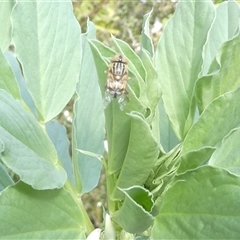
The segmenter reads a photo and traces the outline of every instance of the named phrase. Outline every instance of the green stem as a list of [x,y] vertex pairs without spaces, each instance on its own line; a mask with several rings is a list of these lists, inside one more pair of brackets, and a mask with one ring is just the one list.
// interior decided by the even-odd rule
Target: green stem
[[81,212],[84,219],[85,227],[86,227],[86,231],[87,237],[94,229],[94,227],[85,209],[81,199],[79,195],[79,198],[76,194],[76,192],[73,188],[69,180],[67,180],[67,181],[64,186],[64,187],[71,195],[74,200],[78,206]]
[[107,188],[108,204],[109,214],[110,214],[116,211],[116,201],[113,201],[112,199],[112,195],[115,185],[115,181],[114,176],[113,174],[109,174],[107,170],[106,173]]

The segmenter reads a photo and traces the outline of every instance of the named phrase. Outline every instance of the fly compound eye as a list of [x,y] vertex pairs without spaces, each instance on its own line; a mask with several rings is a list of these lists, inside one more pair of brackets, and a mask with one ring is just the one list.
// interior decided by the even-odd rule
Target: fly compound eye
[[123,59],[122,55],[119,55],[118,60],[118,61],[122,62],[123,60]]

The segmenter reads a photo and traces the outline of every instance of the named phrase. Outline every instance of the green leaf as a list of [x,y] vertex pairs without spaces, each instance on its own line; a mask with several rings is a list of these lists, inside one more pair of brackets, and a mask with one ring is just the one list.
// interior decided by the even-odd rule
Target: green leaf
[[214,17],[214,4],[210,1],[180,1],[177,6],[174,16],[170,19],[166,25],[163,33],[158,43],[155,60],[157,72],[159,73],[159,78],[163,94],[162,96],[165,109],[177,137],[181,140],[183,139],[191,126],[193,122],[195,108],[195,104],[193,101],[193,89],[202,65],[202,51],[207,35],[209,29]]
[[153,227],[152,234],[153,239],[239,239],[239,233],[240,211],[239,205],[240,203],[240,178],[236,177],[221,169],[218,169],[207,166],[186,173],[177,177],[176,181],[178,181],[173,187],[169,189],[164,198],[164,202],[160,213],[157,217]]
[[88,32],[93,32],[93,27],[92,23],[87,33],[83,35],[82,49],[84,49],[83,56],[82,66],[78,85],[77,86],[77,99],[74,104],[73,137],[73,144],[74,148],[73,150],[75,174],[76,183],[78,190],[82,193],[88,192],[97,186],[100,176],[102,165],[100,161],[95,157],[76,151],[76,149],[92,152],[99,155],[103,155],[104,150],[103,141],[105,134],[105,121],[102,100],[102,96],[98,82],[98,76],[90,46],[87,40],[88,36]]
[[214,152],[210,159],[208,163],[211,166],[223,168],[228,171],[239,176],[240,176],[240,152],[239,148],[240,130],[239,128],[233,130],[230,134],[230,135],[223,139],[221,146]]
[[3,89],[9,93],[16,99],[22,100],[21,99],[20,93],[16,79],[12,70],[9,64],[3,54],[1,50],[0,51],[0,89]]
[[201,113],[210,102],[219,96],[229,91],[234,90],[239,87],[240,83],[240,70],[239,66],[240,58],[240,31],[237,36],[231,40],[225,43],[219,51],[219,53],[216,58],[216,62],[220,65],[220,69],[219,69],[210,75],[203,77],[199,79],[196,85],[197,102]]
[[12,179],[9,175],[5,167],[0,163],[0,191],[1,191],[7,187],[7,186],[15,184],[14,183]]
[[240,99],[240,87],[237,90],[224,94],[214,100],[203,112],[200,116],[197,122],[193,125],[185,139],[183,143],[183,148],[182,155],[190,151],[197,150],[204,147],[214,147],[228,134],[231,129],[236,128],[239,124],[239,120],[236,116],[240,116],[240,109],[239,105]]
[[216,147],[206,147],[208,146],[196,150],[192,149],[194,150],[188,152],[182,156],[180,162],[181,162],[180,166],[177,171],[179,174],[189,170],[194,169],[204,164],[206,164],[210,157],[216,149]]
[[55,147],[57,151],[59,159],[61,162],[67,174],[68,178],[73,186],[74,186],[74,180],[72,164],[71,158],[69,152],[69,148],[70,142],[67,135],[66,127],[62,125],[56,120],[53,120],[46,124],[46,128],[48,135]]
[[52,143],[42,130],[35,117],[25,110],[21,104],[13,99],[8,93],[3,90],[0,90],[0,139],[3,143],[5,148],[3,153],[0,156],[5,165],[14,172],[19,175],[21,180],[29,184],[36,189],[44,189],[61,188],[64,184],[67,178],[66,173],[58,163],[58,158],[54,147]]
[[10,187],[3,191],[0,197],[0,239],[85,239],[85,232],[83,216],[75,201],[65,189],[53,190],[48,190],[38,191],[33,189],[29,186],[21,182],[14,186]]
[[139,233],[144,231],[148,229],[153,223],[154,219],[150,212],[151,212],[153,205],[153,201],[151,193],[145,189],[139,186],[134,186],[127,189],[119,189],[124,193],[125,197],[123,204],[120,209],[112,214],[111,217],[114,221],[126,231],[130,233]]
[[1,1],[0,4],[0,20],[1,24],[0,33],[0,49],[4,52],[7,50],[10,44],[11,38],[11,23],[10,18],[13,6],[14,6],[14,2],[13,0],[9,0],[7,1]]
[[29,92],[26,85],[26,82],[22,74],[20,66],[18,61],[11,51],[6,51],[4,55],[8,61],[11,66],[11,67],[16,79],[17,79],[18,85],[20,89],[21,96],[22,98],[35,116],[37,116],[36,108],[35,107],[32,97]]
[[163,103],[162,99],[161,98],[158,104],[159,111],[159,115],[160,141],[165,151],[168,152],[176,146],[179,142],[173,130],[169,120],[166,114]]
[[151,123],[153,118],[154,118],[157,105],[161,96],[160,84],[158,80],[157,73],[153,64],[152,60],[146,51],[147,50],[142,49],[142,53],[141,55],[142,61],[146,70],[146,93],[148,100],[147,107],[149,108],[150,112],[149,116],[147,116],[149,124],[150,123]]
[[144,119],[135,113],[130,113],[129,115],[131,119],[131,123],[129,136],[127,146],[127,151],[116,183],[115,188],[114,197],[118,198],[122,198],[123,194],[117,189],[122,188],[127,188],[134,185],[143,185],[151,171],[158,157],[159,153],[159,149],[158,145],[153,137],[149,126]]
[[[142,50],[144,49],[150,54],[151,58],[153,57],[154,53],[154,48],[152,40],[150,36],[149,29],[150,29],[149,25],[149,21],[152,13],[153,12],[153,8],[151,11],[143,16],[143,23],[141,35],[141,44]],[[147,68],[146,69],[147,71]]]
[[237,2],[232,1],[228,1],[226,2],[222,2],[216,9],[216,15],[213,22],[208,34],[208,37],[206,43],[204,47],[203,55],[203,59],[204,58],[201,75],[206,75],[208,72],[210,66],[217,53],[217,52],[223,43],[229,40],[234,37],[238,30],[239,26],[239,22],[240,10],[238,5]]
[[13,43],[16,49],[17,57],[22,65],[23,73],[27,83],[28,88],[34,100],[38,112],[39,120],[47,122],[61,112],[72,96],[75,90],[78,79],[81,62],[81,42],[80,27],[73,14],[72,4],[70,0],[68,1],[27,1],[22,0],[17,3],[12,13],[13,33]]

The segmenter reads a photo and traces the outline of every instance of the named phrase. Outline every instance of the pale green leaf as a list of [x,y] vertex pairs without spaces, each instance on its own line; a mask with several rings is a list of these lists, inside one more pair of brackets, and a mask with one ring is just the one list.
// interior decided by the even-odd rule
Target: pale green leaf
[[236,175],[240,176],[240,152],[239,145],[240,133],[240,129],[238,128],[232,131],[230,135],[223,139],[221,146],[214,152],[209,161],[208,164],[212,166],[217,167],[223,168]]
[[52,120],[46,124],[46,129],[49,137],[53,143],[57,152],[59,159],[61,162],[68,176],[68,178],[74,187],[74,180],[72,164],[71,158],[69,152],[69,148],[70,142],[68,139],[66,127],[62,125],[56,120]]
[[28,89],[34,100],[37,109],[39,120],[47,122],[61,112],[72,96],[75,90],[78,79],[81,62],[81,42],[80,27],[73,14],[72,4],[70,0],[66,1],[27,1],[22,0],[17,3],[12,13],[13,33],[13,43],[16,49],[17,57],[22,65],[23,73],[27,83]]
[[9,0],[7,1],[0,1],[0,20],[1,24],[0,33],[0,49],[4,52],[7,50],[10,44],[11,38],[11,28],[12,30],[10,18],[13,6],[14,6],[14,0]]
[[26,85],[26,82],[22,74],[22,70],[21,69],[18,61],[11,51],[6,51],[4,55],[8,61],[11,66],[11,67],[16,79],[17,79],[18,85],[20,89],[21,96],[22,98],[35,116],[37,116],[37,114],[36,110],[32,97],[29,92]]
[[195,105],[193,101],[193,91],[195,83],[201,70],[202,60],[202,50],[207,37],[207,34],[214,17],[214,4],[210,1],[180,1],[173,16],[166,25],[163,33],[158,43],[155,60],[156,62],[156,67],[161,85],[162,95],[165,109],[176,135],[180,140],[183,139],[191,126],[193,122],[195,109]]
[[162,208],[160,213],[157,217],[153,227],[152,236],[153,240],[164,239],[239,239],[239,233],[240,211],[239,205],[240,203],[240,178],[230,174],[227,171],[207,166],[188,172],[176,178],[177,183],[166,192]]
[[159,119],[160,137],[160,141],[162,145],[164,150],[167,152],[174,148],[179,142],[173,130],[169,120],[166,114],[163,103],[162,99],[161,98],[158,104],[159,112]]
[[84,218],[76,202],[72,197],[65,189],[53,190],[48,190],[38,191],[33,189],[29,186],[21,182],[16,185],[8,188],[3,191],[0,197],[0,239],[82,239],[80,240],[86,239],[85,236]]
[[15,77],[10,65],[9,64],[7,60],[4,56],[1,50],[0,51],[0,89],[3,89],[9,93],[16,99],[17,99],[21,100],[20,91]]
[[204,147],[214,147],[229,133],[231,129],[236,128],[239,124],[239,120],[237,116],[240,116],[240,108],[239,104],[240,100],[240,87],[237,90],[224,94],[214,100],[203,112],[200,116],[198,120],[192,127],[184,140],[183,147],[182,155],[190,151],[194,151]]
[[196,150],[192,149],[194,150],[188,152],[182,156],[180,162],[181,162],[180,166],[177,171],[179,173],[181,173],[189,170],[194,169],[204,164],[206,164],[209,159],[213,153],[216,149],[216,147],[206,147],[208,146]]
[[216,9],[216,15],[213,22],[208,34],[207,40],[203,50],[203,58],[204,58],[201,75],[206,75],[208,72],[210,66],[217,53],[218,49],[220,48],[223,43],[229,40],[235,36],[239,27],[239,22],[240,10],[238,5],[237,2],[233,1],[225,1],[220,4]]
[[[1,191],[5,188],[10,185],[13,185],[14,183],[12,179],[9,175],[5,167],[0,163],[0,191]],[[0,157],[1,159],[1,154]]]
[[155,115],[156,108],[159,100],[161,96],[160,84],[158,80],[157,73],[152,61],[152,60],[149,55],[144,48],[143,50],[142,48],[141,58],[145,68],[146,68],[146,94],[148,99],[147,106],[148,107],[150,111],[149,116],[146,116],[149,123],[153,122],[152,121],[152,119]]
[[[100,176],[102,165],[100,161],[95,157],[94,157],[75,150],[78,149],[83,149],[81,150],[92,152],[99,155],[103,155],[104,150],[103,141],[105,134],[105,121],[102,100],[102,96],[98,82],[98,76],[91,49],[87,40],[88,36],[88,32],[92,32],[94,31],[92,23],[90,24],[87,33],[83,35],[82,48],[84,49],[83,54],[83,58],[79,81],[76,92],[77,94],[77,99],[74,104],[73,137],[73,157],[75,172],[76,185],[78,189],[82,194],[91,190],[97,186]],[[93,37],[91,33],[89,37]]]
[[153,8],[151,11],[143,16],[143,23],[141,35],[141,44],[142,50],[144,49],[149,53],[152,58],[154,54],[154,48],[152,40],[150,36],[150,31],[149,33],[150,28],[149,23],[151,15],[153,11]]
[[158,145],[153,137],[149,126],[143,118],[134,113],[129,114],[131,120],[130,131],[127,146],[127,150],[117,181],[116,181],[114,197],[118,198],[122,198],[123,194],[117,189],[122,188],[126,188],[130,187],[134,185],[143,185],[151,171],[158,157],[159,153],[159,149]]
[[44,133],[41,127],[38,123],[35,117],[25,110],[21,104],[13,99],[7,92],[0,90],[0,139],[4,145],[4,151],[0,156],[5,165],[17,174],[18,174],[21,180],[31,185],[37,189],[44,189],[61,188],[64,184],[67,178],[66,173],[61,166],[58,165],[58,158],[54,147],[52,143]]
[[213,73],[210,75],[203,77],[199,79],[196,85],[196,89],[197,101],[200,111],[201,112],[206,108],[209,103],[217,97],[229,91],[234,90],[239,87],[240,83],[240,70],[239,66],[240,58],[240,31],[236,37],[229,41],[224,44],[220,50],[216,58],[216,62],[220,65],[218,71]]
[[112,214],[111,218],[116,222],[126,231],[130,233],[139,233],[144,231],[148,229],[153,223],[154,219],[150,212],[151,212],[153,205],[153,201],[151,193],[145,189],[139,186],[134,186],[127,189],[119,189],[124,193],[125,197],[124,201],[120,209]]

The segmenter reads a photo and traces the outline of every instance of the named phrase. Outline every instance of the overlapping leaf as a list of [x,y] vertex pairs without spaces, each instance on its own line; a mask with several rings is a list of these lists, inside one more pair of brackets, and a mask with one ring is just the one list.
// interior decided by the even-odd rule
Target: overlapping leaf
[[4,150],[0,156],[5,165],[17,174],[18,174],[21,180],[31,185],[36,189],[44,189],[61,188],[64,184],[66,180],[66,173],[58,163],[58,158],[54,146],[44,133],[37,121],[35,117],[25,110],[21,104],[13,99],[8,93],[3,90],[0,90],[0,139],[4,145]]
[[83,216],[75,201],[67,191],[63,189],[57,190],[48,190],[38,191],[21,182],[16,185],[8,188],[3,191],[0,198],[0,239],[85,239],[85,225]]
[[157,159],[159,154],[159,150],[158,145],[153,137],[150,129],[148,125],[141,116],[138,116],[135,112],[130,114],[131,123],[129,136],[127,150],[118,178],[116,182],[114,193],[114,198],[122,198],[123,195],[119,188],[126,188],[130,187],[134,185],[142,185],[146,180]]
[[175,185],[169,189],[164,198],[164,203],[162,207],[161,212],[156,218],[153,229],[152,236],[154,240],[161,239],[237,239],[239,236],[239,231],[240,211],[239,207],[240,201],[240,178],[237,177],[230,174],[224,170],[213,168],[208,166],[200,168],[194,171],[191,171],[179,176]]
[[239,26],[239,21],[240,11],[239,7],[237,3],[233,1],[228,1],[226,2],[222,2],[216,9],[216,15],[214,19],[211,27],[209,31],[206,43],[203,50],[203,56],[204,60],[203,62],[201,75],[206,75],[208,72],[211,64],[217,53],[217,52],[223,43],[229,40],[233,37],[234,37],[238,30]]
[[111,215],[112,219],[116,222],[126,231],[130,233],[139,233],[144,231],[148,229],[153,223],[154,219],[152,215],[151,216],[151,212],[153,205],[153,201],[151,193],[145,189],[139,186],[134,186],[127,189],[121,189],[121,190],[125,196],[125,199],[120,209]]
[[231,130],[239,125],[239,120],[237,116],[240,116],[240,108],[239,104],[240,100],[240,87],[237,90],[224,94],[214,100],[203,112],[198,120],[193,126],[190,130],[184,141],[183,146],[183,150],[182,154],[192,151],[200,149],[204,147],[215,147]]
[[42,122],[47,122],[57,115],[63,109],[74,93],[78,79],[81,60],[81,56],[80,27],[73,14],[71,1],[54,1],[50,2],[42,1],[19,1],[12,12],[13,32],[13,43],[16,49],[17,56],[22,65],[23,72],[27,83],[28,89],[34,100],[39,118]]
[[5,52],[9,46],[11,39],[11,28],[12,30],[10,18],[13,6],[14,6],[14,1],[12,0],[8,0],[10,1],[1,1],[0,4],[0,20],[1,24],[0,33],[0,48],[2,52]]
[[84,50],[83,55],[83,61],[79,81],[76,92],[77,94],[77,99],[74,105],[74,123],[73,128],[74,132],[73,137],[73,160],[75,171],[76,187],[83,193],[88,192],[98,184],[101,170],[101,162],[96,158],[92,156],[84,154],[80,152],[76,152],[76,149],[79,149],[97,154],[102,155],[104,150],[103,141],[105,134],[104,126],[105,122],[102,101],[102,96],[98,82],[98,77],[92,53],[87,38],[91,38],[95,29],[92,23],[90,21],[88,24],[89,27],[87,33],[83,35],[83,41],[82,46]]
[[238,33],[236,37],[229,41],[225,43],[219,51],[214,64],[220,65],[218,67],[218,71],[211,74],[200,79],[199,80],[196,85],[196,92],[198,105],[201,112],[204,110],[209,103],[219,96],[229,91],[234,90],[240,85],[240,77],[239,79],[240,71],[239,65],[240,57],[240,33]]
[[20,93],[16,79],[12,70],[9,64],[3,54],[1,50],[0,51],[0,89],[3,89],[9,93],[16,99],[21,99]]
[[234,174],[235,174],[240,177],[240,152],[239,148],[240,130],[239,128],[233,130],[230,134],[230,135],[223,139],[223,141],[220,147],[214,152],[209,161],[208,164],[212,166],[217,167],[223,168]]
[[211,24],[214,17],[214,7],[211,2],[191,1],[180,1],[172,18],[168,22],[158,44],[156,54],[156,66],[163,94],[162,96],[166,112],[172,124],[175,133],[179,139],[183,139],[193,122],[195,107],[193,100],[193,89],[202,65],[202,50]]

